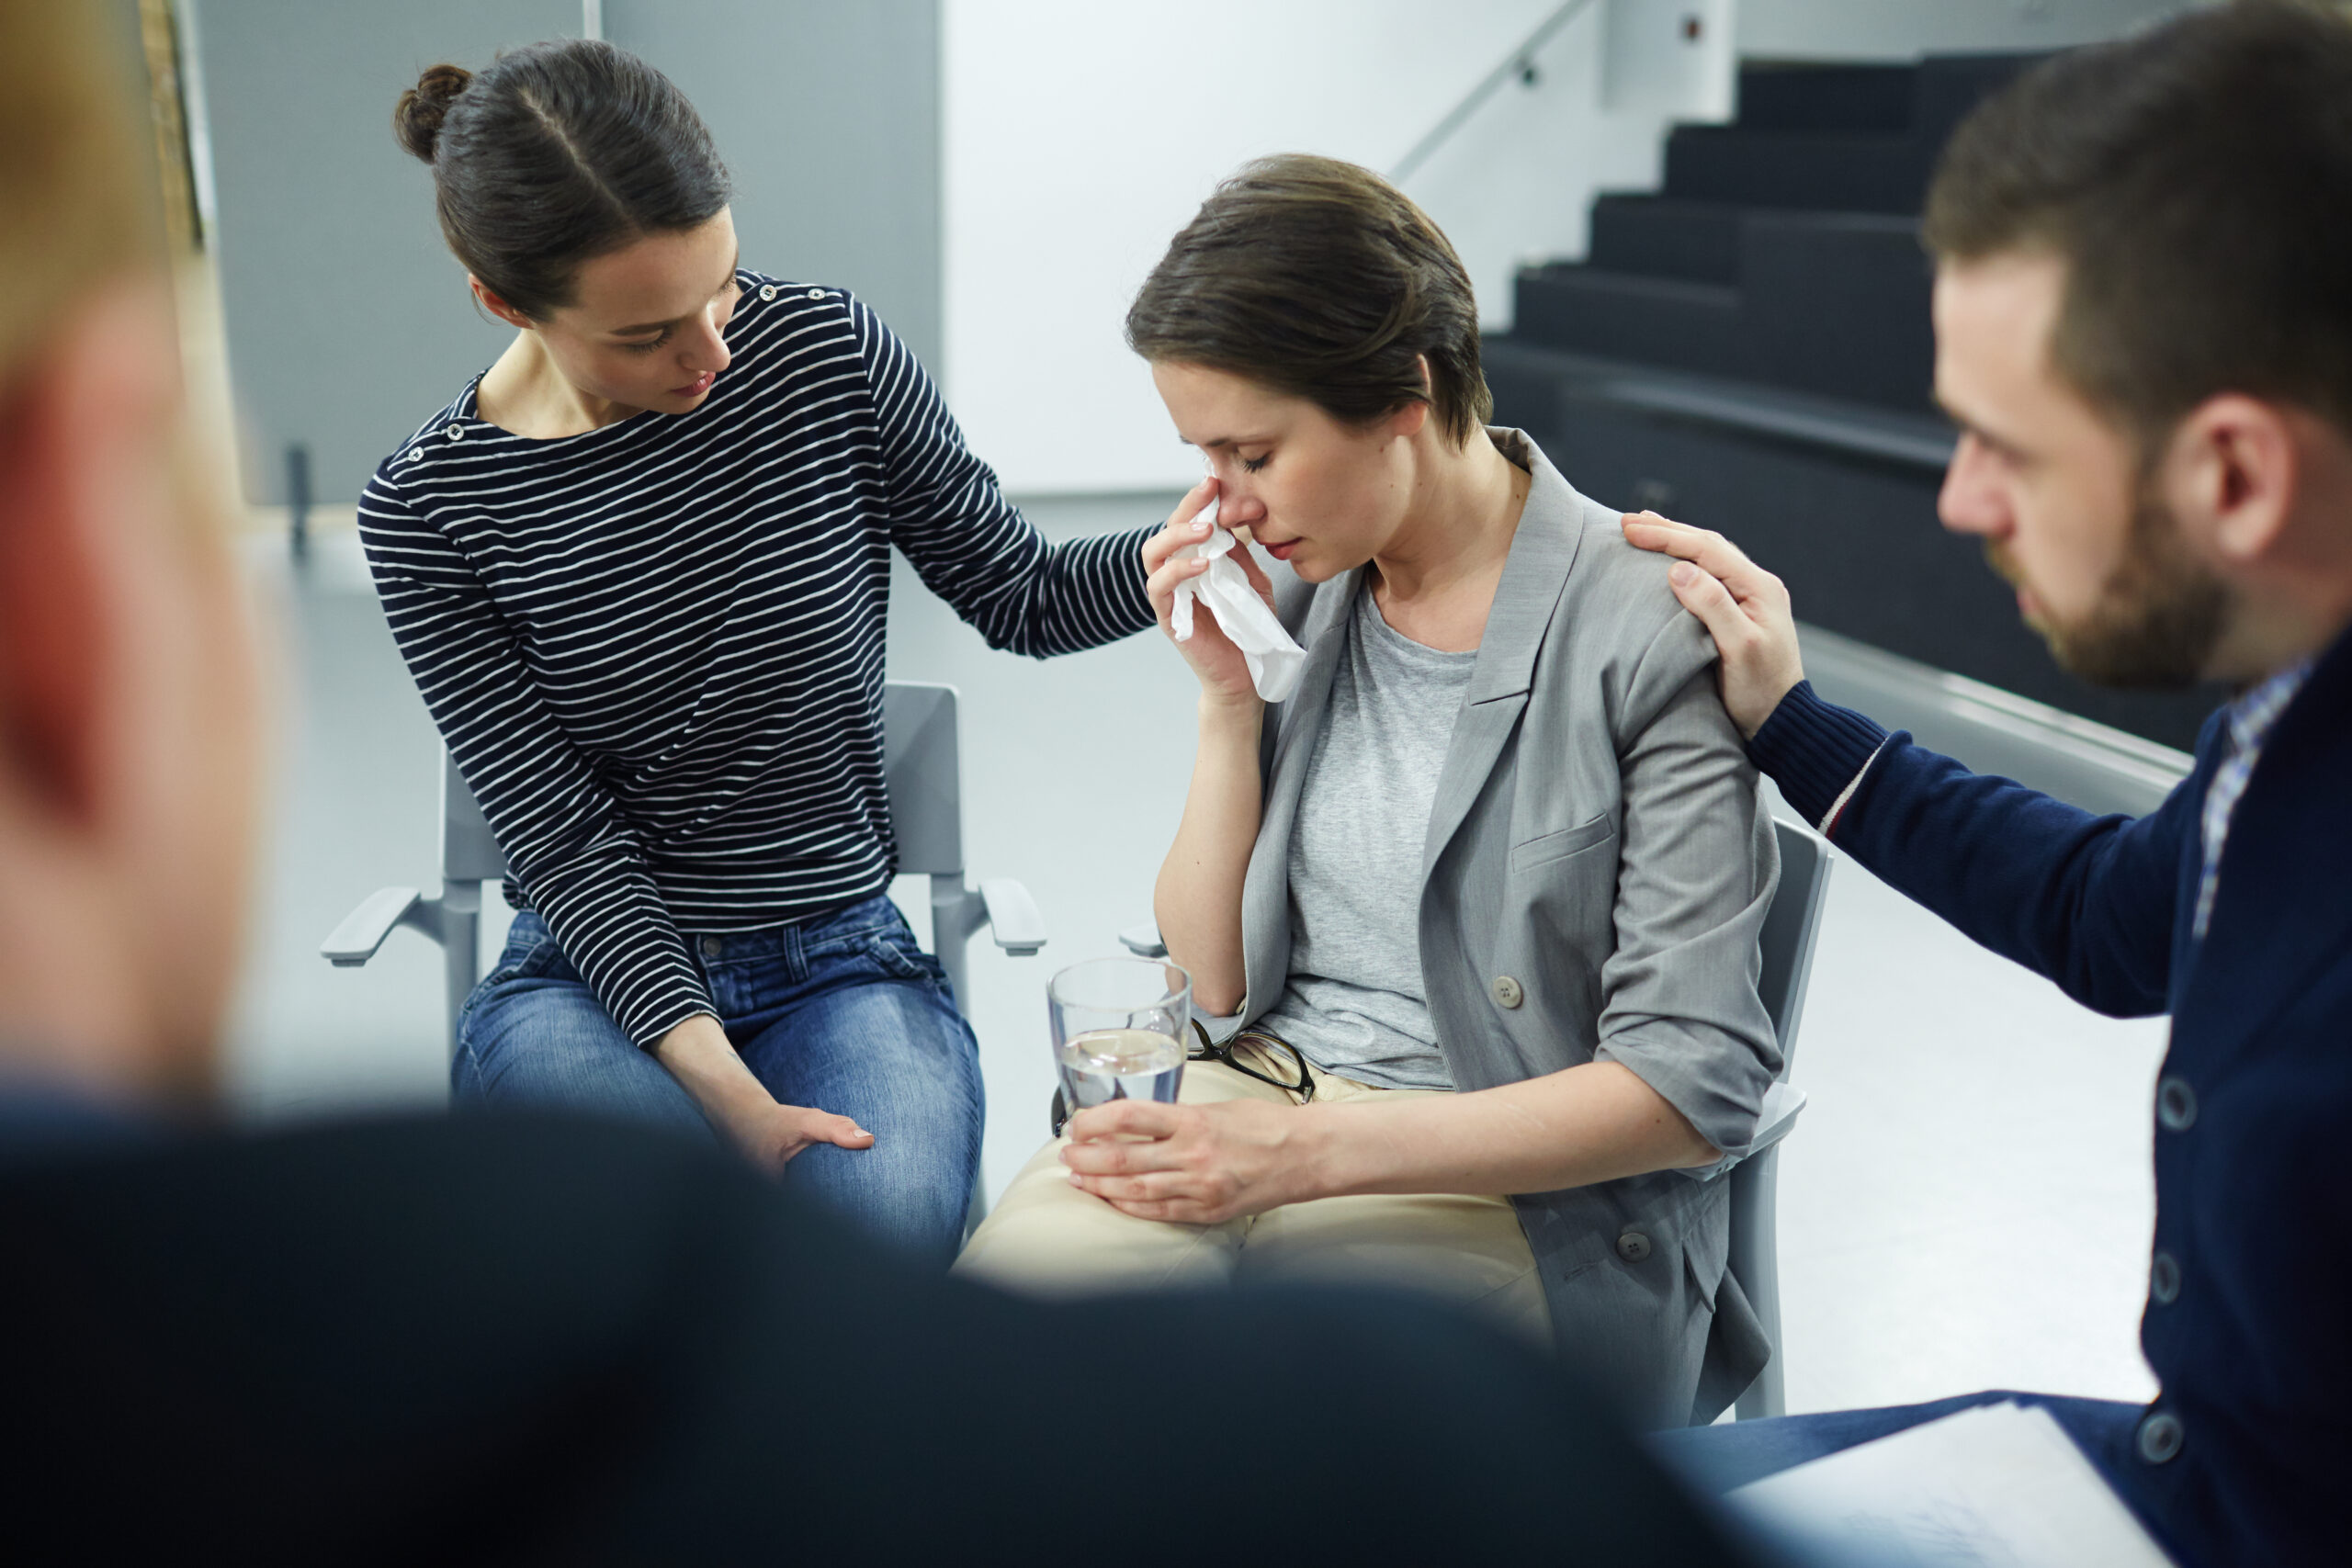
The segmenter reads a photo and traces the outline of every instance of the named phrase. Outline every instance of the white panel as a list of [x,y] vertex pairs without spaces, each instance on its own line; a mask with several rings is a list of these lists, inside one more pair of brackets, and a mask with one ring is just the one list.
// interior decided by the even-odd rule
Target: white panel
[[[1114,7],[1069,0],[944,0],[943,17],[948,387],[974,447],[1019,491],[1109,491],[1188,485],[1200,464],[1176,442],[1142,365],[1125,350],[1120,327],[1134,289],[1215,183],[1250,157],[1283,151],[1320,152],[1386,169],[1551,14],[1552,0],[1503,0],[1437,10],[1421,0],[1294,0],[1277,6],[1236,0],[1136,0]],[[1623,112],[1599,107],[1598,57],[1606,0],[1597,0],[1544,50],[1533,86],[1510,84],[1408,186],[1462,251],[1490,323],[1507,321],[1510,276],[1521,260],[1581,250],[1587,202],[1600,185],[1638,186],[1654,179],[1666,120],[1719,112],[1728,98],[1726,63],[1690,72],[1690,101],[1648,87]],[[1727,28],[1715,24],[1689,48],[1727,51]],[[1713,0],[1697,0],[1682,10],[1714,15]]]

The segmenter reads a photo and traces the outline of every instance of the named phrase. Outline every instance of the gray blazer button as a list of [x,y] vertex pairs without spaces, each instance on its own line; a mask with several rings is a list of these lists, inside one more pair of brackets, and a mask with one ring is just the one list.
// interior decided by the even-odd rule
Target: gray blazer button
[[699,942],[699,949],[702,956],[707,960],[716,960],[723,954],[723,943],[720,938],[714,936],[704,936]]
[[1512,976],[1506,975],[1496,977],[1490,989],[1495,1001],[1504,1009],[1515,1009],[1521,1006],[1524,998],[1523,989],[1520,982]]
[[2177,1133],[2187,1132],[2194,1123],[2198,1114],[2197,1097],[2185,1078],[2168,1076],[2159,1081],[2157,1097],[2157,1114],[2159,1122],[2165,1130]]
[[1647,1235],[1636,1231],[1626,1231],[1617,1238],[1616,1250],[1622,1258],[1629,1262],[1642,1262],[1651,1254],[1651,1244]]
[[2183,1444],[2185,1434],[2181,1422],[2169,1413],[2158,1412],[2148,1416],[2138,1425],[2134,1447],[2140,1458],[2149,1464],[2164,1464],[2177,1455]]
[[2153,1256],[2151,1269],[2151,1296],[2157,1304],[2171,1304],[2178,1295],[2181,1280],[2179,1267],[2176,1258],[2168,1251],[2157,1249]]

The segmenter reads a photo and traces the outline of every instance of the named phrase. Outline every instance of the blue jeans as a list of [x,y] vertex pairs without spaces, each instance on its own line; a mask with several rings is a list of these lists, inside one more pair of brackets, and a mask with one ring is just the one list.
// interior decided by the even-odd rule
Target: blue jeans
[[2159,1540],[2163,1539],[2154,1517],[2136,1495],[2148,1468],[2133,1456],[2133,1438],[2144,1406],[2104,1400],[1993,1391],[1905,1406],[1817,1413],[1657,1432],[1646,1438],[1654,1452],[1700,1491],[1714,1495],[1789,1468],[1970,1408],[2008,1401],[2046,1409],[2120,1499]]
[[[723,1027],[747,1066],[778,1101],[849,1115],[876,1137],[862,1152],[819,1144],[785,1167],[784,1183],[843,1213],[865,1230],[944,1266],[956,1251],[977,1173],[985,1110],[977,1044],[936,960],[922,952],[895,905],[881,896],[800,923],[751,932],[686,937]],[[537,914],[518,913],[497,966],[465,1003],[452,1072],[457,1102],[562,1107],[716,1135],[692,1099],[657,1059],[630,1042],[575,970]]]

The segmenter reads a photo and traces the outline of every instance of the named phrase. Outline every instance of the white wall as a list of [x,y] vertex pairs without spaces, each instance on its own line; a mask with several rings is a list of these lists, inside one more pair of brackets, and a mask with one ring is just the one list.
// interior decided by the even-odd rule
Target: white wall
[[[946,389],[973,445],[1019,492],[1074,492],[1185,487],[1200,461],[1177,444],[1142,365],[1125,350],[1120,325],[1135,288],[1216,182],[1250,157],[1290,150],[1329,153],[1386,170],[1554,10],[1555,0],[1491,0],[1437,7],[1423,0],[944,0],[943,17]],[[1507,321],[1510,276],[1521,260],[1581,252],[1588,203],[1596,188],[1652,184],[1664,126],[1674,118],[1719,118],[1730,108],[1729,0],[1596,0],[1540,53],[1536,85],[1509,85],[1407,184],[1461,250],[1490,321]],[[1685,15],[1702,18],[1697,41],[1679,35]]]
[[1739,0],[1736,34],[1738,51],[1745,58],[1826,60],[1905,59],[1925,52],[2000,51],[2061,48],[2115,37],[2154,17],[2188,8],[2189,0]]

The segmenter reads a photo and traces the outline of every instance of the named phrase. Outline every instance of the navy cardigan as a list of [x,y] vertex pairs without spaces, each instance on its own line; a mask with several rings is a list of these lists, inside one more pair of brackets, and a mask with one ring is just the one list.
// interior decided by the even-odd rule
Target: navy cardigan
[[2094,816],[2004,779],[1975,774],[1797,686],[1756,735],[1750,753],[1797,809],[1819,822],[1859,772],[1862,780],[1832,825],[1832,839],[1863,865],[1981,943],[2050,978],[2078,1001],[2107,1015],[2173,1015],[2155,1109],[2156,1228],[2141,1342],[2162,1389],[2137,1430],[2124,1496],[2180,1557],[2200,1564],[2344,1562],[2347,1551],[2335,1489],[2352,1470],[2352,1317],[2346,1289],[2352,1246],[2352,632],[2329,649],[2272,731],[2232,820],[2208,933],[2200,945],[2190,933],[2201,855],[2198,814],[2229,740],[2218,714],[2199,737],[2195,772],[2149,817]]

